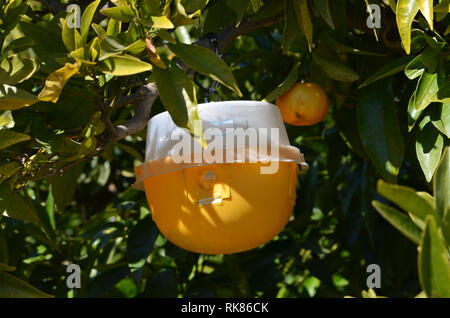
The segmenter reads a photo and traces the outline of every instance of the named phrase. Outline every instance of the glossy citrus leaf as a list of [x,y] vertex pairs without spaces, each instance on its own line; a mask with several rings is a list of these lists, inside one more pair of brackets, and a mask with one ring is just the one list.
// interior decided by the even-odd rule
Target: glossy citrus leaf
[[111,18],[108,23],[106,33],[107,35],[114,36],[118,35],[121,31],[121,28],[122,22],[118,20]]
[[417,192],[412,188],[404,186],[392,184],[387,183],[380,179],[377,184],[377,190],[380,194],[394,203],[399,207],[406,211],[411,213],[416,216],[422,220],[425,220],[428,215],[432,215],[433,217],[437,217],[435,206],[434,198],[426,192]]
[[209,49],[195,45],[191,45],[180,43],[176,44],[168,44],[168,47],[182,60],[197,71],[221,83],[233,91],[240,96],[243,96],[236,81],[231,71],[222,59]]
[[335,29],[331,13],[329,6],[328,0],[315,0],[313,1],[320,14],[324,20],[325,20],[332,29]]
[[435,73],[431,74],[427,72],[424,72],[418,82],[417,87],[415,94],[415,108],[418,110],[422,110],[426,108],[431,102],[450,102],[450,80],[441,77],[439,73]]
[[357,88],[361,88],[378,80],[391,76],[404,70],[405,68],[409,63],[412,59],[413,57],[408,56],[404,56],[389,63],[383,66],[376,72],[368,78],[361,83]]
[[401,232],[413,242],[416,244],[420,244],[420,238],[421,232],[419,227],[409,218],[407,214],[401,212],[394,208],[376,201],[372,201],[373,207],[379,212],[381,216],[385,219],[398,230]]
[[442,0],[433,8],[434,12],[441,13],[450,13],[450,0]]
[[123,6],[119,7],[114,7],[103,9],[100,10],[100,13],[115,20],[123,22],[130,22],[134,19],[135,15],[134,11],[129,7]]
[[416,0],[419,6],[419,8],[421,12],[426,19],[429,25],[431,30],[433,30],[433,0]]
[[10,130],[0,130],[0,149],[2,149],[8,147],[17,143],[25,141],[30,140],[30,136],[29,135],[14,131]]
[[127,241],[127,257],[129,263],[135,263],[143,259],[146,259],[152,249],[157,237],[159,233],[158,229],[149,214],[146,217],[138,221],[131,231]]
[[418,5],[417,0],[397,0],[396,18],[397,24],[402,43],[407,54],[410,54],[411,40],[411,28],[413,20],[419,10],[419,6]]
[[434,172],[439,162],[443,148],[444,142],[442,135],[440,133],[434,126],[431,122],[429,116],[427,116],[419,123],[419,131],[416,138],[416,154],[423,172],[427,181],[430,182],[434,174]]
[[172,29],[175,27],[171,20],[165,16],[163,15],[161,16],[152,16],[147,19],[143,19],[140,21],[143,25],[160,29]]
[[0,297],[7,298],[52,298],[53,296],[45,293],[39,290],[25,282],[14,276],[4,272],[0,272]]
[[446,298],[450,297],[450,263],[449,259],[450,255],[442,237],[439,232],[434,217],[428,216],[425,228],[423,232],[419,249],[419,259],[418,263],[420,281],[423,289],[426,293],[428,297],[441,297]]
[[298,24],[300,27],[308,42],[308,46],[310,53],[313,45],[313,25],[311,19],[309,8],[307,0],[293,0],[294,7],[297,17]]
[[124,76],[142,73],[143,72],[152,70],[152,65],[141,60],[135,57],[128,55],[118,55],[116,56],[112,56],[104,60],[102,65],[99,69],[105,74],[117,76]]
[[404,152],[404,145],[397,119],[396,111],[392,95],[384,93],[364,95],[358,103],[358,127],[362,142],[367,152],[371,158],[375,166],[384,179],[392,183],[396,183],[396,181],[400,166],[403,160]]
[[195,121],[199,121],[199,117],[197,109],[197,102],[194,84],[190,78],[176,65],[171,64],[165,70],[155,67],[153,74],[156,81],[160,97],[162,102],[177,126],[188,128],[193,135],[194,133]]
[[81,18],[80,37],[78,44],[79,46],[83,46],[87,41],[88,34],[93,17],[100,2],[100,0],[96,0],[89,4],[86,8]]
[[261,101],[265,102],[269,102],[269,103],[273,101],[279,96],[283,94],[289,90],[296,82],[298,78],[298,68],[300,64],[300,62],[296,62],[298,63],[295,63],[292,69],[284,80],[271,92]]
[[0,110],[15,110],[32,105],[38,101],[38,98],[30,93],[22,89],[17,87],[4,84],[0,84]]
[[16,53],[3,60],[0,65],[0,82],[4,84],[13,85],[20,83],[28,79],[39,70],[39,65],[34,58],[27,58],[19,57]]
[[419,118],[423,110],[417,110],[415,107],[415,96],[416,95],[412,94],[409,101],[408,106],[407,113],[408,111],[408,131],[411,131],[413,128],[416,122]]
[[449,245],[450,245],[450,181],[450,151],[448,145],[444,150],[443,154],[438,167],[435,174],[433,182],[434,193],[436,200],[436,207],[438,215],[438,224],[441,219],[443,233]]
[[448,137],[446,138],[450,138],[450,103],[437,103],[439,104],[435,104],[430,114],[431,121],[436,128],[442,133]]
[[47,101],[55,103],[57,102],[62,91],[68,80],[74,75],[78,74],[79,64],[75,63],[74,64],[66,63],[65,66],[54,72],[49,75],[45,81],[45,85],[43,89],[38,96],[39,100],[43,101]]

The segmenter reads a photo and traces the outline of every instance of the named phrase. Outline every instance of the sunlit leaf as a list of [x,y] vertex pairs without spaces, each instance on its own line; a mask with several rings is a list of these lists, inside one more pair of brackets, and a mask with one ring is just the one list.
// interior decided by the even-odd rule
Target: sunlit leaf
[[100,10],[100,13],[106,16],[122,22],[130,22],[134,19],[135,15],[133,10],[129,7],[123,6],[119,7],[114,7],[103,9]]
[[103,65],[99,68],[103,73],[116,76],[124,76],[142,73],[143,72],[152,70],[152,65],[141,60],[135,57],[128,55],[119,55],[115,56],[111,56],[103,61]]
[[75,64],[66,63],[65,66],[54,72],[49,75],[45,81],[45,85],[43,89],[38,96],[39,100],[43,101],[47,101],[55,103],[57,102],[62,90],[70,78],[78,73],[79,66],[76,62]]
[[416,0],[397,0],[396,18],[397,24],[402,43],[407,54],[410,54],[411,40],[411,26],[414,18],[420,9]]
[[450,268],[449,253],[436,225],[436,221],[432,217],[428,217],[419,248],[419,277],[423,289],[427,294],[428,297],[441,297],[446,298],[450,297]]

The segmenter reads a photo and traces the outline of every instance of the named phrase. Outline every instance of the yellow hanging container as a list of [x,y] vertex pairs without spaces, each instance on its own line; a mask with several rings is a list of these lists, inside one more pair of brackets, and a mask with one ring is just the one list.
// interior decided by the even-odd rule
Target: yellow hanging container
[[160,231],[169,241],[189,251],[206,254],[224,254],[240,252],[254,248],[268,241],[282,230],[290,217],[295,202],[298,165],[302,169],[308,169],[303,157],[298,149],[290,145],[286,131],[278,107],[269,103],[250,101],[229,101],[198,104],[198,111],[206,146],[202,147],[186,130],[176,126],[167,112],[156,115],[148,123],[147,143],[145,162],[135,168],[136,178],[135,188],[145,191],[153,219]]

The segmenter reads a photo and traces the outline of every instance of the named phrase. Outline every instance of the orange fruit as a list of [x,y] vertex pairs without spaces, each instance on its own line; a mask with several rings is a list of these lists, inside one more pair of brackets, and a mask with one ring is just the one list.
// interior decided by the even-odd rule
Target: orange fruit
[[327,95],[321,86],[315,83],[296,83],[286,92],[277,98],[276,104],[279,108],[283,119],[286,123],[297,126],[310,126],[322,121],[328,112],[329,106],[329,100]]

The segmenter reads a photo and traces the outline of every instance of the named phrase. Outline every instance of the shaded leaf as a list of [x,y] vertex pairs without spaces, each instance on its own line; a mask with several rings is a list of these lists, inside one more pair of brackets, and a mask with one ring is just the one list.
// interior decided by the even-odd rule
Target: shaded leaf
[[0,272],[0,297],[11,298],[52,298],[53,296],[45,293],[39,290],[16,277],[7,273]]
[[431,112],[430,117],[431,121],[436,128],[442,133],[448,137],[446,138],[450,138],[450,103],[442,104],[444,103],[439,103],[434,105],[434,107]]
[[333,22],[332,17],[329,6],[328,0],[313,0],[314,3],[319,12],[322,17],[328,24],[332,29],[335,29],[334,23]]
[[420,244],[420,237],[421,233],[420,229],[406,214],[401,212],[394,208],[381,203],[377,201],[372,201],[373,207],[379,212],[381,216],[385,219],[393,226],[413,242],[416,244]]
[[63,212],[68,204],[72,201],[75,191],[77,187],[77,180],[83,169],[84,164],[81,163],[69,168],[62,172],[62,174],[49,178],[49,181],[52,186],[51,192],[52,192],[56,206],[59,212]]
[[426,116],[419,124],[419,131],[416,138],[416,154],[423,172],[427,181],[430,182],[433,176],[440,159],[444,143],[443,138],[439,132],[430,121],[430,117]]
[[269,102],[269,103],[273,101],[279,96],[283,94],[289,90],[296,82],[298,78],[298,68],[300,64],[300,62],[296,62],[298,63],[295,63],[292,69],[284,80],[271,92],[261,101],[265,102]]
[[147,215],[147,216],[138,222],[131,231],[128,238],[127,243],[127,257],[129,263],[135,263],[143,259],[146,259],[152,249],[157,237],[159,233],[158,229],[152,219],[151,215]]
[[0,84],[0,110],[15,110],[32,105],[38,101],[37,97],[20,88],[19,88],[5,84]]
[[358,127],[362,142],[367,152],[371,158],[377,169],[384,179],[395,184],[404,153],[404,145],[401,133],[398,124],[396,111],[392,96],[384,93],[366,95],[361,98],[358,104]]
[[30,140],[30,136],[25,134],[10,130],[0,130],[0,149],[2,149],[21,142],[25,141]]
[[413,57],[408,56],[404,56],[387,64],[382,67],[376,72],[364,81],[357,88],[361,88],[380,79],[385,78],[400,72],[403,71],[412,59]]
[[295,12],[296,12],[298,24],[300,27],[308,42],[308,47],[310,52],[312,51],[313,41],[313,25],[311,19],[309,8],[307,0],[293,0]]

